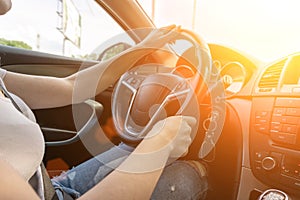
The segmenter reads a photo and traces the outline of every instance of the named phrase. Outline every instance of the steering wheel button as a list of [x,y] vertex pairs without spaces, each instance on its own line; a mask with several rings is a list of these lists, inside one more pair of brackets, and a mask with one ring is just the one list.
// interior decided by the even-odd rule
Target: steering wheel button
[[131,84],[134,84],[138,81],[136,79],[132,79],[131,82]]

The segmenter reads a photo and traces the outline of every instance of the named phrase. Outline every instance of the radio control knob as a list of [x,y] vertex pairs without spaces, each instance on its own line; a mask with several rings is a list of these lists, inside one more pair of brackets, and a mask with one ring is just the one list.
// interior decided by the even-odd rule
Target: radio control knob
[[261,165],[262,163],[262,168],[265,170],[269,171],[274,169],[276,166],[276,160],[274,158],[267,156],[269,157],[266,157],[263,159]]

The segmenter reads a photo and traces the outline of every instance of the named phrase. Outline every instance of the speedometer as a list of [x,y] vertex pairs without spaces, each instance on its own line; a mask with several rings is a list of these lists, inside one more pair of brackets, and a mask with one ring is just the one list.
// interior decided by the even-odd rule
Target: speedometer
[[237,93],[241,90],[245,83],[246,78],[246,74],[245,67],[239,62],[228,62],[223,66],[221,67],[220,72],[219,72],[222,78],[221,81],[222,79],[225,89],[225,90],[227,97],[231,97],[233,95]]

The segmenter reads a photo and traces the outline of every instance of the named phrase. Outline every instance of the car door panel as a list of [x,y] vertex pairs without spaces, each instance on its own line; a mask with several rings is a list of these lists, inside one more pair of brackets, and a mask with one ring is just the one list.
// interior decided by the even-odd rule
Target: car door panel
[[[0,49],[1,67],[9,71],[26,74],[59,77],[65,77],[78,71],[82,66],[87,67],[96,63],[92,61],[87,62],[77,59],[32,51],[9,47],[0,45]],[[34,110],[37,121],[40,126],[46,140],[47,141],[60,141],[74,136],[77,132],[75,125],[73,116],[72,105],[63,107],[47,109]],[[78,142],[57,147],[47,147],[44,160],[46,165],[51,160],[59,158],[69,167],[76,165],[90,157],[89,153],[84,146],[81,141],[76,141]],[[82,104],[77,105],[77,107],[82,107],[82,118],[88,118],[90,113],[83,102]],[[76,124],[76,126],[83,126],[83,124]],[[56,164],[55,168],[60,169]]]

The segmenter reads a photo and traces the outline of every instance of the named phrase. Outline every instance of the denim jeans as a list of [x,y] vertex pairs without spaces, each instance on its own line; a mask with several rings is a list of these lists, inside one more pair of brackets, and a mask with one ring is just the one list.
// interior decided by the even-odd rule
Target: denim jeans
[[[58,176],[52,179],[52,183],[60,200],[63,200],[62,190],[69,194],[76,199],[93,187],[114,170],[118,165],[124,161],[133,149],[125,144],[122,144],[117,147],[114,147],[107,151]],[[169,165],[166,166],[160,178],[152,195],[151,199],[155,200],[164,199],[184,200],[187,199],[203,199],[205,198],[208,187],[207,181],[205,176],[201,176],[194,166],[185,161],[176,161]]]

